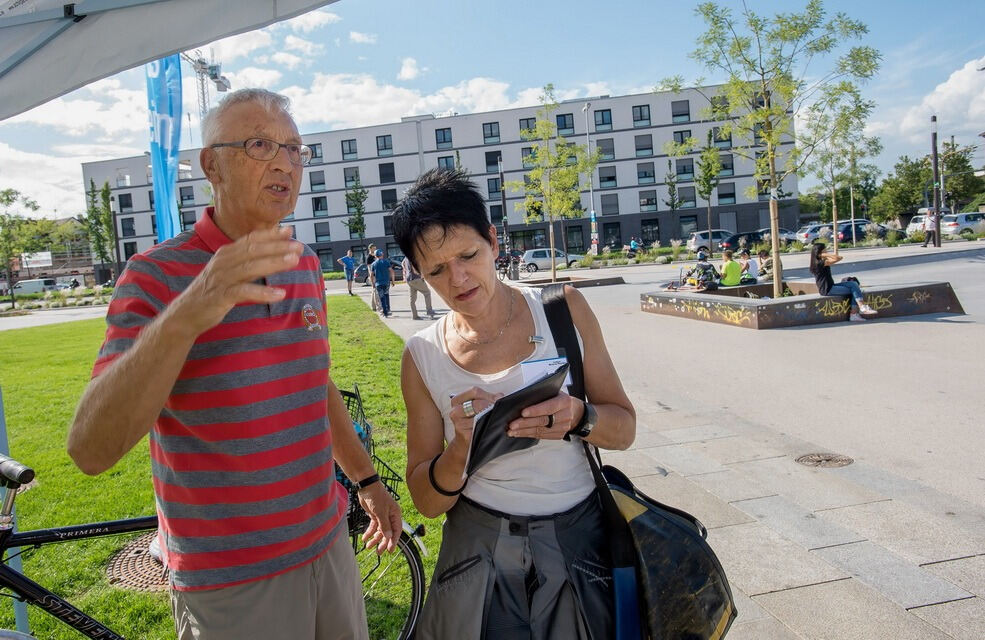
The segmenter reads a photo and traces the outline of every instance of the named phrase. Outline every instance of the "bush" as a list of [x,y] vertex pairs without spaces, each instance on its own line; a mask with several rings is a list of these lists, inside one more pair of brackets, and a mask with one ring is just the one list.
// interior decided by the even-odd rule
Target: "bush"
[[615,265],[619,265],[619,266],[628,264],[629,263],[628,259],[624,258],[616,258],[609,261],[609,264]]
[[671,254],[674,261],[678,260],[682,249],[681,248],[683,244],[683,240],[679,239],[672,239],[671,242]]
[[655,250],[655,254],[659,256],[664,256],[671,255],[674,250],[670,247],[660,247]]
[[804,244],[799,241],[795,241],[787,245],[785,252],[790,253],[803,251],[805,247]]
[[661,260],[663,264],[669,264],[673,262],[673,257],[669,255],[665,255],[661,257]]
[[892,230],[887,233],[886,240],[886,245],[890,247],[894,247],[899,245],[903,239],[903,235],[900,231],[896,230]]
[[910,242],[917,243],[922,243],[926,241],[926,235],[923,230],[919,230],[912,233],[909,237]]
[[592,267],[592,266],[596,259],[594,255],[590,254],[586,254],[580,261],[580,266],[588,268]]

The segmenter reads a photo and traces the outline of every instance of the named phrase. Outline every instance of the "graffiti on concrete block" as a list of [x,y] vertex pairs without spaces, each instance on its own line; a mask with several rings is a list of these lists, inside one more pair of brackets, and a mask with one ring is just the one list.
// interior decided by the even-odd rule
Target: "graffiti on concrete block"
[[912,295],[907,299],[911,302],[915,304],[920,304],[924,303],[931,298],[931,293],[927,291],[914,291]]
[[751,314],[749,310],[744,308],[733,308],[727,305],[721,304],[714,304],[714,314],[724,321],[736,325],[740,325],[746,323],[751,325]]
[[707,320],[711,319],[709,310],[703,303],[688,299],[683,298],[679,300],[680,305],[679,309],[681,312],[689,314],[701,319]]
[[866,295],[866,303],[876,311],[881,311],[892,307],[893,305],[891,295],[869,294],[871,295]]
[[847,315],[849,308],[849,300],[847,299],[837,301],[828,299],[823,302],[814,302],[815,310],[823,316],[828,318],[835,317],[841,317]]

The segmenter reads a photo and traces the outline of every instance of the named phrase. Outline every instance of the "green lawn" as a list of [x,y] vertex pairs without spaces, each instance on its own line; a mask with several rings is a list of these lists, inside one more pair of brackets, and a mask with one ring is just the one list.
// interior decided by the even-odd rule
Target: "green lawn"
[[[77,471],[64,449],[66,430],[88,377],[105,328],[102,319],[26,329],[0,332],[0,380],[12,455],[37,471],[36,485],[18,498],[18,529],[23,530],[153,514],[153,499],[146,439],[109,471],[94,479]],[[328,325],[331,333],[333,379],[340,388],[349,389],[358,382],[368,418],[376,427],[377,454],[402,475],[405,467],[405,417],[399,382],[402,343],[360,299],[343,296],[329,297]],[[24,562],[28,575],[129,638],[152,639],[174,638],[167,595],[125,592],[109,585],[105,578],[105,566],[112,554],[126,543],[127,537],[53,545],[30,555]],[[440,539],[439,521],[425,521],[414,509],[405,486],[401,489],[405,519],[414,524],[425,522],[429,534],[424,538],[432,555],[424,559],[430,577]],[[38,638],[73,639],[82,637],[40,611],[30,611],[32,630]],[[0,628],[14,627],[11,605],[0,602]]]

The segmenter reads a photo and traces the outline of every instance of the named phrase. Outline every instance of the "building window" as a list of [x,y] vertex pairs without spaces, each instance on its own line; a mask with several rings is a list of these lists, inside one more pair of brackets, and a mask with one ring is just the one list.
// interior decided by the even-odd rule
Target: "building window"
[[126,193],[122,193],[118,195],[119,213],[124,213],[129,212],[133,210],[132,198],[132,194]]
[[686,144],[691,137],[691,130],[681,130],[673,132],[673,139],[676,144],[682,145]]
[[678,238],[684,238],[689,237],[691,233],[697,231],[697,216],[681,216],[679,219],[679,231]]
[[680,101],[674,101],[671,103],[672,119],[673,123],[690,122],[690,117],[689,100],[682,100]]
[[574,133],[574,118],[573,114],[556,114],[556,120],[558,131],[557,130],[558,135],[570,135]]
[[121,230],[121,237],[131,237],[135,236],[134,220],[132,217],[120,218]]
[[[355,231],[350,227],[349,230],[349,235],[350,239],[359,239],[360,234]],[[360,262],[365,261],[365,250],[364,248],[362,259]],[[353,213],[351,207],[349,207],[349,213]],[[355,254],[355,249],[354,252]]]
[[612,128],[612,124],[611,109],[605,109],[603,110],[598,110],[594,111],[595,129],[597,132],[602,131],[610,131]]
[[395,176],[394,163],[381,163],[379,166],[379,176],[380,184],[395,183]]
[[178,180],[190,179],[193,177],[191,161],[187,159],[180,159],[178,166]]
[[640,209],[641,212],[656,212],[658,209],[657,195],[655,190],[639,191]]
[[396,189],[381,189],[381,203],[383,212],[390,212],[397,203],[397,193]]
[[615,215],[619,213],[618,194],[606,194],[601,196],[600,202],[601,204],[601,212],[603,216],[608,215]]
[[124,170],[117,170],[116,183],[116,187],[130,187],[130,178],[129,174],[126,174]]
[[490,123],[485,123],[482,125],[484,144],[500,143],[500,128],[498,122],[492,122]]
[[341,140],[342,160],[353,160],[358,158],[357,146],[357,142],[355,139]]
[[324,272],[341,269],[341,265],[337,265],[333,259],[333,254],[332,249],[327,248],[325,249],[319,249],[317,252],[321,270]]
[[438,168],[452,170],[455,168],[455,162],[453,156],[439,156],[438,159]]
[[655,172],[654,163],[650,162],[645,163],[638,163],[637,166],[638,184],[655,184]]
[[186,231],[194,227],[194,225],[196,222],[196,212],[193,210],[182,210],[181,213],[181,220],[182,230]]
[[635,136],[635,143],[636,157],[648,157],[653,155],[652,135],[646,134]]
[[344,183],[346,188],[350,188],[354,186],[359,180],[359,167],[345,167],[344,170]]
[[392,137],[391,135],[376,136],[376,141],[378,156],[389,156],[393,154]]
[[157,229],[156,216],[152,214],[150,217],[151,219],[152,231],[152,233],[155,237],[157,234]]
[[768,181],[760,181],[758,184],[758,201],[768,201],[770,198],[770,187]]
[[715,95],[717,96],[712,96],[710,101],[713,115],[713,119],[724,119],[727,117],[729,110],[729,101],[727,96],[723,95]]
[[623,244],[621,237],[620,223],[616,222],[603,223],[603,244],[614,250],[618,251],[622,248]]
[[633,123],[635,127],[650,126],[650,109],[649,105],[632,106]]
[[154,191],[150,190],[148,193],[149,208],[150,210],[154,210],[155,208]]
[[641,239],[644,244],[651,246],[660,242],[659,229],[659,224],[657,220],[643,220],[641,223]]
[[393,215],[384,215],[383,221],[384,223],[384,234],[388,236],[393,236],[393,231],[392,221]]
[[599,184],[601,188],[613,188],[617,187],[616,166],[608,166],[606,167],[599,167]]
[[720,183],[717,188],[718,194],[718,205],[735,204],[736,200],[735,189],[735,183]]
[[734,175],[733,157],[732,154],[724,154],[719,156],[720,167],[719,176],[730,176]]
[[312,209],[314,217],[326,217],[328,214],[327,197],[325,196],[312,197]]
[[191,186],[184,186],[180,188],[180,197],[182,204],[191,203],[195,202],[194,188]]
[[498,165],[502,155],[501,151],[496,151],[485,152],[485,165],[487,173],[495,173],[499,171]]
[[724,135],[720,127],[713,127],[713,138],[715,147],[722,149],[728,149],[732,147],[732,141],[731,134]]
[[311,161],[319,161],[319,162],[323,159],[322,144],[320,143],[315,143],[308,145],[311,150]]
[[127,261],[134,255],[137,253],[137,242],[124,242],[124,259]]
[[603,161],[610,161],[615,159],[614,144],[614,140],[610,138],[606,139],[598,139],[596,143],[601,155],[600,158]]
[[583,254],[585,250],[584,236],[582,227],[579,225],[571,225],[566,227],[567,245],[567,252],[573,254]]
[[497,176],[497,178],[491,178],[487,179],[487,184],[489,196],[490,198],[499,196],[501,192],[501,185],[500,180]]
[[680,200],[679,208],[695,208],[696,204],[695,187],[678,187],[677,192],[678,199]]
[[441,128],[435,130],[436,149],[447,149],[452,148],[453,144],[452,132],[451,128]]
[[528,131],[532,133],[533,129],[535,128],[536,120],[535,118],[519,118],[519,126],[522,136],[524,131]]
[[694,179],[694,162],[692,158],[680,158],[675,161],[677,181],[690,181]]
[[764,141],[763,134],[763,123],[754,123],[754,145],[762,145]]
[[326,187],[325,184],[325,173],[322,169],[318,171],[313,171],[309,173],[310,189],[312,191],[324,191]]
[[315,242],[331,242],[330,222],[322,222],[320,223],[314,223]]
[[536,165],[532,147],[522,147],[521,152],[522,166],[525,168],[531,168]]
[[503,216],[503,209],[501,204],[494,205],[489,205],[489,212],[490,222],[493,224],[498,224],[502,222]]

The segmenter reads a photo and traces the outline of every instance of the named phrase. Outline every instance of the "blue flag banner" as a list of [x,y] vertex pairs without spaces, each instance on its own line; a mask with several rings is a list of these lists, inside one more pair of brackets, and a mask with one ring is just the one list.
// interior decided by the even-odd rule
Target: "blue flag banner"
[[147,85],[150,128],[150,151],[157,232],[157,241],[162,242],[175,236],[181,229],[176,194],[176,181],[178,172],[182,109],[182,98],[180,58],[177,54],[145,64]]

